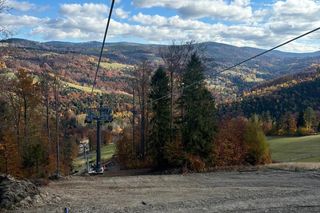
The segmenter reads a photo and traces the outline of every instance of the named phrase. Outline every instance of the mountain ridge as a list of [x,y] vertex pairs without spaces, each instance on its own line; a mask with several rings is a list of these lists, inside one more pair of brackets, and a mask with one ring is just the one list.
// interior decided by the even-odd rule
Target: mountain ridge
[[[80,42],[58,41],[54,40],[50,41],[42,41],[44,42],[20,38],[8,38],[10,39],[6,39],[0,40],[0,43],[29,43],[53,45],[63,45],[61,44],[68,45],[78,46],[82,45],[93,44],[97,46],[102,46],[102,42],[98,41],[88,41]],[[246,46],[237,46],[229,44],[216,42],[212,41],[208,41],[204,42],[196,43],[198,44],[206,45],[211,45],[237,48],[245,50],[258,51],[262,52],[268,49]],[[144,46],[155,46],[159,47],[164,46],[169,46],[170,44],[141,43],[135,42],[120,41],[118,42],[107,42],[105,46],[109,45],[113,46],[118,45],[123,45]],[[286,51],[274,50],[270,52],[277,55],[281,54],[285,54],[293,57],[294,56],[316,56],[320,55],[320,51],[308,52],[303,53],[299,52],[292,52]]]

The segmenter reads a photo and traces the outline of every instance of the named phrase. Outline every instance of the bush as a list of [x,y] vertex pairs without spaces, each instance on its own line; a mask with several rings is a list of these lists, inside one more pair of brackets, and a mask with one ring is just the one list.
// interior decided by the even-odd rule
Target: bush
[[188,169],[193,170],[191,171],[202,172],[205,170],[206,166],[205,162],[203,161],[201,157],[195,155],[189,154],[187,156],[187,165]]
[[220,125],[217,135],[214,142],[213,151],[213,165],[220,167],[228,166],[241,165],[245,163],[245,158],[247,150],[244,140],[244,134],[245,128],[247,124],[247,119],[240,117],[233,119],[227,119],[223,121]]
[[250,164],[253,165],[269,163],[271,162],[271,157],[269,149],[264,133],[258,120],[253,118],[249,121],[242,117],[239,117],[231,119],[227,119],[221,122],[218,133],[215,139],[213,149],[213,165],[218,167],[233,166]]
[[246,146],[247,151],[246,158],[246,162],[251,164],[252,165],[271,163],[271,157],[268,142],[267,144],[266,138],[258,122],[251,119],[246,126],[246,128],[244,134],[244,138]]
[[297,133],[296,131],[297,136],[307,136],[313,134],[313,131],[309,129],[304,127],[300,127],[299,129],[298,127]]

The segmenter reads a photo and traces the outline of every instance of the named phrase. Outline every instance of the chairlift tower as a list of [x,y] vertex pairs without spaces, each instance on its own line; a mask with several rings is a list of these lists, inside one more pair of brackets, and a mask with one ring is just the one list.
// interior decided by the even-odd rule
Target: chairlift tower
[[93,121],[97,121],[97,129],[96,136],[97,140],[96,149],[96,160],[95,171],[92,173],[99,174],[103,174],[103,168],[101,165],[101,125],[105,123],[110,123],[113,121],[112,110],[112,109],[107,107],[103,107],[103,101],[101,96],[100,101],[100,105],[97,111],[94,109],[89,109],[87,115],[85,119],[85,123],[92,123]]

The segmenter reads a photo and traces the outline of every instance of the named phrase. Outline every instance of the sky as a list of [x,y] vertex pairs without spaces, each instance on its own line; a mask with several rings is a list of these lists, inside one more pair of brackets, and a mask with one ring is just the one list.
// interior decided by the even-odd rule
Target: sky
[[[116,0],[107,41],[112,42],[124,41],[128,42],[169,44],[173,41],[186,41],[193,40],[197,42],[213,41],[238,46],[245,46],[261,48],[270,48],[301,34],[320,26],[320,0],[174,0]],[[102,41],[111,0],[53,0],[49,1],[39,0],[5,0],[7,5],[11,9],[0,12],[0,26],[4,27],[13,33],[12,37],[41,41],[53,41],[51,40],[78,42],[95,41]],[[284,51],[295,52],[311,52],[320,50],[320,31],[319,31],[280,49]]]

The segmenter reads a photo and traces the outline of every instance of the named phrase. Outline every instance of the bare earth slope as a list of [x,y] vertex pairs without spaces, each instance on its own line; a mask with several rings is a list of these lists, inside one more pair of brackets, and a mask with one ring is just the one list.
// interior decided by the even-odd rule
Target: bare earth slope
[[26,210],[23,212],[62,212],[65,207],[69,208],[71,212],[231,212],[320,212],[320,170],[299,172],[265,169],[265,170],[250,172],[223,172],[180,175],[161,175],[118,177],[72,177],[71,179],[53,183],[49,187],[42,189],[52,193],[58,194],[62,196],[61,204],[48,206],[36,209]]

